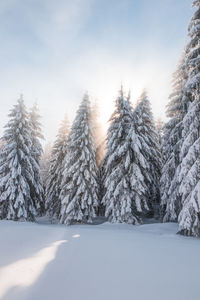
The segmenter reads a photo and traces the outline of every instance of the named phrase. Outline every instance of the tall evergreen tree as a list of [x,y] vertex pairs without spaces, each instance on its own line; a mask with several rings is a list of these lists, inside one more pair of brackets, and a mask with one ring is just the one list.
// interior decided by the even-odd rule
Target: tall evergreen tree
[[196,236],[200,236],[200,121],[200,97],[197,98],[191,105],[190,103],[190,108],[187,114],[183,120],[183,135],[184,141],[181,150],[180,156],[181,160],[181,164],[179,176],[180,183],[180,191],[182,198],[182,209],[179,215],[179,233],[186,235]]
[[183,120],[183,141],[180,154],[181,163],[179,173],[180,191],[182,202],[182,209],[179,216],[179,233],[186,235],[200,236],[200,175],[199,177],[200,163],[199,159],[200,155],[200,124],[199,126],[200,115],[200,45],[199,41],[200,37],[200,0],[194,0],[192,6],[197,8],[190,22],[188,29],[189,42],[186,48],[186,70],[188,77],[184,91],[186,102],[185,100],[186,114]]
[[31,154],[32,141],[31,138],[31,128],[27,112],[21,95],[21,97],[9,114],[10,120],[6,126],[5,133],[3,137],[4,141],[3,149],[0,155],[0,218],[12,220],[34,220],[36,212],[34,204],[34,201],[31,196],[31,187],[34,183],[34,178],[33,161],[34,159]]
[[137,224],[141,223],[140,215],[145,211],[149,210],[145,195],[147,187],[144,180],[143,173],[143,169],[145,169],[145,160],[141,152],[141,140],[137,133],[129,99],[125,98],[122,87],[115,104],[115,110],[110,120],[110,126],[108,131],[107,144],[107,151],[104,164],[105,168],[105,174],[104,185],[105,193],[101,202],[105,205],[105,214],[111,222]]
[[64,176],[62,182],[62,188],[60,196],[61,198],[61,213],[60,222],[64,224],[71,224],[75,222],[91,222],[96,215],[96,210],[98,206],[98,194],[97,171],[95,152],[91,122],[91,112],[89,98],[87,94],[86,94],[83,99],[81,104],[78,110],[69,135],[68,151],[65,159]]
[[33,158],[32,165],[33,163],[34,179],[34,183],[32,187],[31,188],[31,196],[35,204],[35,206],[37,210],[38,215],[42,215],[43,214],[45,210],[44,197],[44,193],[42,180],[40,166],[40,161],[43,150],[42,151],[42,146],[40,140],[44,138],[41,132],[41,127],[40,120],[41,118],[37,104],[33,104],[35,105],[31,108],[29,115],[31,130],[31,153]]
[[186,114],[187,109],[185,105],[187,102],[187,98],[184,92],[184,88],[187,78],[185,67],[185,58],[184,54],[179,63],[177,70],[173,75],[173,91],[169,97],[169,101],[166,113],[169,120],[165,125],[163,131],[163,137],[162,152],[164,161],[161,174],[161,217],[164,222],[171,221],[177,221],[182,206],[181,201],[179,190],[179,183],[178,176],[180,169],[180,149],[183,141],[182,138],[182,121],[184,114]]
[[60,215],[61,203],[59,196],[60,196],[61,188],[61,184],[63,176],[64,168],[64,159],[67,153],[67,149],[68,141],[67,142],[69,131],[69,122],[67,116],[66,116],[61,124],[57,137],[52,149],[50,164],[48,175],[46,190],[46,209],[49,215],[52,219],[58,219]]
[[136,129],[138,133],[141,138],[142,144],[141,151],[144,157],[146,162],[146,166],[143,174],[148,188],[146,197],[148,198],[148,204],[150,209],[153,215],[155,211],[155,215],[158,216],[160,200],[159,182],[160,178],[161,164],[161,152],[158,135],[156,131],[155,125],[151,108],[151,105],[147,95],[147,92],[144,90],[139,99],[136,107],[134,112],[137,123]]

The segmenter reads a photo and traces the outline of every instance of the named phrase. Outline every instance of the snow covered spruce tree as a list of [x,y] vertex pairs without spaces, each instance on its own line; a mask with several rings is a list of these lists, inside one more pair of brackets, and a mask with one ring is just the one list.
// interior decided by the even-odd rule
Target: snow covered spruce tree
[[65,158],[64,175],[62,182],[62,188],[60,196],[61,202],[61,209],[60,222],[64,224],[71,224],[75,222],[92,222],[92,218],[96,217],[96,210],[98,206],[98,194],[97,169],[95,155],[95,149],[91,124],[91,114],[89,97],[86,93],[78,110],[69,135],[69,139],[68,150]]
[[110,120],[110,125],[107,138],[107,151],[104,163],[104,187],[105,193],[101,202],[105,205],[105,214],[109,219],[109,221],[122,223],[137,224],[141,223],[141,214],[149,210],[146,194],[148,188],[144,179],[143,172],[146,167],[145,163],[145,159],[141,153],[141,141],[136,130],[135,114],[132,114],[132,110],[129,98],[127,99],[124,95],[123,89],[121,88],[120,92],[115,104],[115,110]]
[[183,55],[179,63],[177,70],[173,75],[173,91],[169,97],[169,101],[166,113],[169,120],[164,126],[163,133],[163,137],[162,152],[164,161],[161,173],[161,179],[160,183],[161,187],[161,218],[164,222],[173,221],[177,221],[182,206],[181,201],[179,190],[180,183],[179,185],[178,175],[180,171],[180,149],[183,141],[182,138],[182,121],[183,117],[187,110],[185,106],[187,103],[187,98],[184,94],[184,88],[186,81],[187,77],[185,69],[185,56]]
[[200,36],[200,1],[198,0],[193,1],[193,6],[197,8],[192,18],[188,28],[189,42],[186,48],[186,70],[188,77],[188,79],[185,85],[184,92],[185,98],[187,99],[185,107],[186,107],[188,111],[183,120],[183,141],[181,149],[180,158],[181,162],[179,175],[180,185],[180,191],[182,203],[182,209],[178,218],[179,224],[179,233],[186,235],[196,236],[200,236],[200,178],[199,174],[200,168],[200,164],[199,160],[200,154],[200,83],[200,42],[199,44]]
[[60,214],[61,204],[60,198],[59,198],[61,190],[61,184],[63,176],[64,168],[64,158],[66,157],[67,151],[67,142],[69,131],[69,122],[67,116],[66,116],[61,124],[57,137],[52,149],[50,164],[48,175],[46,190],[46,209],[49,216],[53,219],[58,219]]
[[32,145],[31,136],[31,128],[27,112],[21,95],[21,97],[9,114],[10,120],[6,126],[4,137],[3,135],[4,145],[0,157],[0,218],[12,220],[28,220],[33,221],[36,215],[36,211],[33,198],[32,199],[31,189],[34,184],[34,172],[33,168],[36,162],[32,163],[34,159],[31,155],[31,149]]
[[31,130],[31,136],[30,134],[31,140],[31,157],[34,159],[32,160],[34,175],[34,180],[33,185],[31,188],[31,196],[34,202],[38,215],[42,215],[43,214],[45,210],[44,197],[44,193],[42,180],[40,166],[40,161],[43,150],[42,151],[42,146],[40,140],[44,138],[41,132],[41,127],[40,120],[41,118],[37,104],[33,104],[35,105],[31,108],[29,115]]
[[146,165],[143,171],[143,175],[145,179],[145,182],[148,187],[147,191],[148,205],[151,210],[151,214],[156,215],[158,218],[159,212],[160,198],[159,183],[160,179],[161,163],[161,151],[159,143],[159,139],[158,135],[156,131],[155,125],[152,114],[150,102],[147,95],[147,91],[146,93],[145,89],[138,100],[137,105],[134,112],[136,122],[136,129],[142,143],[141,148],[141,152],[146,161]]
[[196,100],[191,104],[190,103],[190,108],[187,114],[183,120],[183,135],[184,141],[181,150],[180,156],[181,160],[181,164],[179,176],[180,183],[180,191],[182,198],[182,209],[179,215],[178,222],[179,220],[179,233],[185,235],[196,236],[200,236],[200,96],[198,95]]

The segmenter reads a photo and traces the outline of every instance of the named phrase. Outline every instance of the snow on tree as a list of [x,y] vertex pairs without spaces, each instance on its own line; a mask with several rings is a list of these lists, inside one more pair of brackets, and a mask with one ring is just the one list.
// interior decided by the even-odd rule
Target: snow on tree
[[179,233],[184,235],[195,236],[200,236],[200,121],[200,98],[197,93],[197,98],[190,106],[190,108],[187,114],[183,120],[183,134],[184,142],[183,142],[180,155],[181,159],[181,164],[179,176],[180,184],[180,193],[182,197],[182,209],[178,218],[179,224]]
[[40,120],[41,118],[37,104],[33,104],[35,105],[31,108],[29,115],[30,124],[31,128],[31,142],[32,146],[31,149],[31,153],[33,158],[32,165],[33,163],[34,179],[34,184],[31,188],[31,198],[33,199],[38,215],[42,215],[43,214],[45,210],[44,197],[44,192],[41,174],[40,165],[40,161],[43,150],[42,151],[42,146],[40,140],[44,138],[41,132],[41,127]]
[[184,55],[183,55],[178,65],[177,71],[173,75],[173,91],[169,97],[169,101],[166,113],[169,120],[165,125],[163,131],[163,137],[162,152],[164,161],[161,173],[161,179],[160,183],[161,187],[161,217],[164,222],[173,221],[177,221],[182,206],[181,201],[179,190],[179,183],[178,176],[180,169],[180,150],[182,142],[182,120],[187,110],[185,106],[187,98],[185,95],[184,88],[187,77],[185,67],[185,59]]
[[60,222],[64,224],[71,224],[75,222],[92,222],[92,218],[96,217],[96,210],[98,206],[98,194],[97,171],[95,152],[95,147],[93,139],[91,120],[91,113],[89,97],[86,93],[78,110],[69,135],[68,147],[68,151],[65,158],[64,175],[62,182],[62,188],[60,196],[61,202],[61,211]]
[[2,137],[0,140],[0,152],[3,148],[4,142]]
[[193,7],[197,8],[190,22],[188,29],[189,42],[186,47],[186,60],[185,58],[186,72],[188,77],[184,89],[184,104],[185,112],[182,124],[183,124],[183,129],[182,133],[183,139],[181,147],[180,158],[181,162],[179,172],[179,177],[180,185],[179,190],[181,197],[181,202],[182,208],[178,218],[179,224],[179,233],[186,235],[200,236],[200,227],[199,223],[200,219],[199,206],[200,201],[199,198],[199,176],[198,174],[200,169],[199,158],[200,144],[199,135],[200,105],[199,107],[200,97],[199,93],[200,91],[200,45],[199,41],[200,37],[200,0],[193,1]]
[[[99,205],[97,214],[100,216],[104,217],[105,215],[105,206],[102,200],[105,193],[104,183],[105,179],[105,171],[106,161],[106,157],[105,155],[101,163],[98,168],[98,178],[99,192],[98,197],[99,195]],[[106,143],[105,145],[106,148]],[[104,141],[106,142],[106,140]]]
[[6,126],[6,129],[3,137],[4,145],[0,157],[0,218],[11,220],[28,220],[33,221],[35,217],[36,213],[34,202],[31,196],[31,187],[34,183],[33,157],[31,155],[31,148],[32,144],[31,135],[31,128],[28,116],[24,102],[21,96],[17,103],[9,114],[10,120]]
[[46,190],[46,188],[49,172],[50,164],[52,149],[52,144],[51,142],[47,142],[44,147],[44,150],[41,156],[40,165],[41,171],[41,175],[43,184],[44,194]]
[[146,197],[148,198],[148,204],[151,209],[152,213],[158,215],[160,200],[159,182],[160,178],[161,164],[161,151],[159,143],[159,138],[156,129],[152,113],[150,101],[149,100],[145,89],[138,100],[137,105],[134,112],[137,122],[136,127],[138,134],[141,138],[142,145],[141,152],[146,161],[146,166],[143,172],[143,177],[144,175],[146,185],[148,186],[147,193]]
[[60,196],[61,188],[61,184],[63,176],[64,169],[64,158],[66,158],[68,141],[67,142],[69,131],[69,122],[66,114],[66,116],[61,124],[57,137],[52,149],[51,157],[46,188],[46,209],[49,216],[53,219],[58,219],[60,215],[61,203],[59,196]]
[[158,137],[158,139],[160,147],[161,149],[162,141],[163,131],[164,123],[161,118],[158,118],[156,121],[155,127],[156,125],[156,130]]
[[188,79],[185,89],[185,94],[189,97],[190,101],[194,101],[194,91],[197,90],[199,91],[200,87],[200,45],[199,41],[200,37],[200,1],[198,0],[194,0],[192,6],[197,8],[191,20],[189,25],[188,30],[189,41],[186,48],[186,64]]
[[5,143],[3,139],[3,137],[1,137],[0,140],[0,154],[3,149],[3,147]]
[[115,104],[115,110],[110,120],[110,126],[108,130],[107,143],[107,151],[104,163],[105,170],[104,171],[104,187],[105,193],[101,202],[105,205],[105,214],[111,222],[137,224],[141,223],[140,215],[145,211],[149,210],[146,198],[146,193],[147,187],[144,180],[143,171],[146,167],[145,164],[145,160],[141,152],[141,140],[138,135],[135,127],[136,123],[133,116],[129,96],[127,99],[124,95],[123,89],[121,88],[120,92]]

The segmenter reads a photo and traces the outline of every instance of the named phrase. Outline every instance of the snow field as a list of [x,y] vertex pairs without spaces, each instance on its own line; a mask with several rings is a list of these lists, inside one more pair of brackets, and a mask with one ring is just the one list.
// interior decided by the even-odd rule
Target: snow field
[[162,224],[147,224],[139,226],[106,223],[99,225],[76,225],[72,226],[54,225],[39,220],[44,224],[6,221],[0,221],[0,235],[1,239],[0,256],[0,299],[6,300],[40,300],[59,300],[63,299],[76,300],[177,300],[194,300],[199,298],[199,267],[200,239],[188,238],[177,235],[177,224],[170,223]]

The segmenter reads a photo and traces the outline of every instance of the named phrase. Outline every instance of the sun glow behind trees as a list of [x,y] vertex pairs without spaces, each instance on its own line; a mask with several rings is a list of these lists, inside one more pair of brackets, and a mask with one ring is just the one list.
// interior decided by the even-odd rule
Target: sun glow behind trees
[[[4,86],[2,89],[2,99],[11,106],[15,103],[16,97],[19,93],[23,92],[28,107],[32,106],[36,99],[39,106],[42,117],[43,130],[46,142],[53,142],[56,136],[60,123],[66,113],[68,113],[70,124],[73,120],[80,100],[84,92],[87,90],[90,96],[91,102],[97,101],[100,109],[100,120],[105,132],[108,125],[107,123],[114,108],[114,102],[117,96],[117,92],[122,82],[126,91],[131,90],[131,102],[135,104],[143,89],[146,88],[152,103],[152,108],[155,119],[160,118],[165,119],[165,112],[164,107],[167,102],[169,92],[171,88],[171,75],[174,70],[174,65],[152,56],[150,60],[139,62],[134,59],[131,63],[128,58],[123,57],[117,58],[103,52],[105,51],[98,51],[93,53],[91,58],[89,53],[81,58],[73,67],[69,77],[68,70],[64,68],[58,75],[54,74],[55,69],[49,76],[47,71],[36,74],[32,73],[31,77],[25,78],[26,71],[21,70],[19,77],[14,80],[11,90],[4,91]],[[6,103],[1,107],[0,116],[0,127],[2,132],[3,127],[7,120],[6,116],[9,108]],[[178,60],[174,57],[174,64]]]
[[[143,89],[146,88],[151,100],[152,109],[155,119],[162,118],[160,119],[166,120],[164,108],[168,100],[168,95],[171,88],[171,75],[173,71],[173,67],[170,67],[161,62],[152,60],[152,63],[148,63],[144,65],[140,64],[140,66],[136,64],[132,67],[123,62],[114,64],[110,63],[104,66],[99,68],[97,73],[84,79],[85,85],[93,101],[97,99],[100,111],[99,117],[104,130],[105,132],[108,127],[108,121],[114,109],[114,103],[117,96],[117,92],[122,82],[125,90],[131,92],[131,102],[134,107]],[[168,70],[163,73],[163,69]]]

